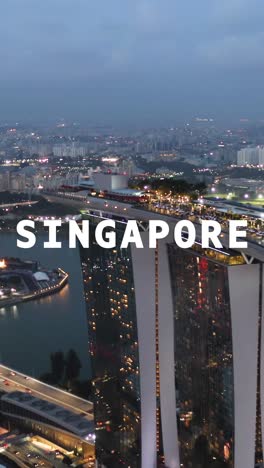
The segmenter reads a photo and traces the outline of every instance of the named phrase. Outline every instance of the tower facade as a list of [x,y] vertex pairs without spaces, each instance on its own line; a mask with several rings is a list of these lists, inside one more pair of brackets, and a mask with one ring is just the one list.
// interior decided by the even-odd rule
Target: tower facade
[[102,466],[113,467],[130,466],[134,468],[139,467],[140,451],[140,438],[141,431],[140,416],[139,360],[137,323],[135,319],[135,292],[130,249],[122,251],[118,248],[111,250],[102,249],[92,241],[93,245],[89,250],[81,249],[81,255],[89,334],[89,351],[91,359],[93,378],[93,391],[97,432],[97,457]]
[[194,468],[209,466],[215,460],[222,466],[233,468],[255,466],[257,401],[259,314],[261,309],[260,290],[262,269],[259,262],[247,265],[244,258],[239,252],[219,251],[212,249],[205,251],[195,245],[193,249],[183,251],[170,244],[169,252],[174,315],[175,384],[177,391],[178,433],[180,457],[185,466]]
[[[89,346],[93,372],[97,457],[101,467],[156,468],[163,465],[169,468],[253,468],[262,461],[264,400],[262,396],[264,369],[264,337],[262,332],[263,292],[263,270],[261,261],[252,257],[248,259],[244,253],[227,250],[201,249],[199,241],[190,249],[180,249],[171,238],[159,241],[156,249],[138,249],[133,246],[128,249],[103,249],[93,242],[89,250],[81,249],[81,255],[90,339]],[[93,240],[95,226],[104,216],[91,211],[88,216],[92,222],[91,235]],[[115,216],[119,246],[126,220]],[[142,240],[147,237],[146,226],[140,223]]]

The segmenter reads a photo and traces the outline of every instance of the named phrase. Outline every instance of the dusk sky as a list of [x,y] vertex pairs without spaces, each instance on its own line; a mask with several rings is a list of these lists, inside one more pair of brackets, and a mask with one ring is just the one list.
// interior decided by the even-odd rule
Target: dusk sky
[[2,0],[0,22],[0,119],[52,120],[61,117],[91,123],[130,124],[144,125],[153,124],[168,124],[198,115],[227,119],[246,117],[264,119],[264,0],[49,0]]

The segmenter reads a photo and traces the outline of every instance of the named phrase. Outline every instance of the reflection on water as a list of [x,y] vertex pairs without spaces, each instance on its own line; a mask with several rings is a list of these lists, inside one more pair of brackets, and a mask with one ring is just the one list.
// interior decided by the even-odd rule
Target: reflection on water
[[14,319],[18,318],[18,310],[17,305],[14,305],[10,307],[10,311],[12,314]]
[[60,350],[66,352],[72,347],[78,354],[82,363],[82,377],[86,379],[90,375],[88,355],[88,334],[82,286],[81,270],[78,250],[68,249],[64,243],[62,249],[51,250],[43,248],[43,236],[38,244],[31,249],[20,249],[16,247],[16,235],[0,233],[0,258],[4,256],[12,256],[32,260],[38,260],[45,267],[52,268],[61,267],[70,274],[68,285],[58,293],[51,296],[47,296],[36,301],[27,302],[0,309],[0,362],[37,377],[42,374],[49,371],[50,362],[49,361],[50,353]]

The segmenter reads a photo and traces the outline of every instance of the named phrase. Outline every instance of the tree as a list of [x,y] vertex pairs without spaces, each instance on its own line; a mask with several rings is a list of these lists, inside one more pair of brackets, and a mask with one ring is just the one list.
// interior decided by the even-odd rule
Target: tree
[[82,381],[76,380],[71,385],[71,389],[73,393],[74,394],[85,399],[91,399],[92,397],[92,393],[93,389],[92,382],[91,380]]
[[65,368],[65,360],[64,355],[62,351],[57,351],[59,352],[52,353],[50,357],[51,361],[51,370],[52,374],[57,382],[61,380],[64,374]]
[[56,385],[57,382],[55,380],[53,374],[49,373],[44,373],[46,374],[42,374],[39,378],[39,380],[46,383],[50,385]]
[[68,381],[71,381],[76,380],[79,376],[82,365],[80,360],[78,356],[74,350],[72,349],[71,348],[67,354],[65,364],[65,376]]

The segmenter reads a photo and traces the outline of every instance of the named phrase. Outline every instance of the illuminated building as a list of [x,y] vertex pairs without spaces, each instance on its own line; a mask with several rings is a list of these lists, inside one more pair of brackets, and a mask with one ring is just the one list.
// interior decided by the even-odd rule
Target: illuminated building
[[2,269],[6,268],[7,264],[6,266],[6,263],[4,259],[1,259],[0,262],[0,268]]
[[249,164],[256,165],[263,165],[264,161],[264,150],[263,146],[259,146],[255,147],[247,147],[240,150],[237,154],[237,166],[241,166]]
[[91,250],[81,250],[85,292],[89,324],[90,350],[94,375],[94,400],[97,430],[98,459],[108,467],[124,466],[124,462],[129,463],[125,466],[137,467],[139,462],[140,446],[140,400],[139,377],[138,340],[135,318],[135,300],[133,276],[130,251],[110,250],[102,249],[95,242]]
[[94,172],[93,176],[94,182],[94,186],[96,190],[100,190],[104,191],[106,190],[110,192],[114,190],[127,189],[128,187],[128,178],[126,175],[118,174]]
[[[94,392],[97,456],[100,466],[110,467],[156,468],[163,459],[167,468],[205,468],[213,466],[214,461],[225,468],[252,468],[262,460],[264,400],[261,396],[264,376],[264,335],[261,331],[262,317],[263,274],[261,261],[238,251],[202,249],[197,241],[191,249],[181,249],[169,238],[158,243],[157,249],[127,249],[104,250],[95,244],[90,250],[81,250],[90,339],[90,351],[94,375]],[[116,216],[121,234],[127,219]],[[96,223],[102,219],[94,211],[89,218]],[[141,222],[143,238],[149,236]]]
[[46,400],[38,398],[26,392],[18,391],[12,391],[0,396],[0,411],[2,422],[10,429],[19,429],[23,431],[29,431],[44,437],[49,440],[60,445],[66,449],[77,451],[79,455],[84,457],[94,454],[94,435],[93,416],[88,417],[88,415],[82,416],[63,407]]

